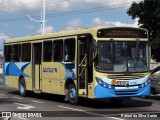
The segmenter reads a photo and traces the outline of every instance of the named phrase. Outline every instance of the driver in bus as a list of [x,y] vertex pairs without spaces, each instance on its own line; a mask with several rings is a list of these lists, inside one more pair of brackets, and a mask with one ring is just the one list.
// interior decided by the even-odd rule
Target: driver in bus
[[145,64],[144,58],[143,49],[139,49],[139,50],[138,54],[139,52],[138,59],[138,66],[144,66]]
[[65,51],[65,61],[69,60],[69,53],[67,48]]

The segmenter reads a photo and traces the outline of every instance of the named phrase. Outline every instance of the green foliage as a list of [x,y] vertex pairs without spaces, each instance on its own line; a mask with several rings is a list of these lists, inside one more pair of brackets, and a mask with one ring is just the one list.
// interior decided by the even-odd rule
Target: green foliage
[[131,19],[139,18],[139,20],[138,22],[140,27],[145,28],[148,30],[149,34],[149,38],[152,48],[152,57],[158,61],[160,61],[160,49],[159,51],[160,45],[160,0],[146,0],[139,2],[140,3],[133,2],[129,9],[128,8],[127,14],[133,18]]

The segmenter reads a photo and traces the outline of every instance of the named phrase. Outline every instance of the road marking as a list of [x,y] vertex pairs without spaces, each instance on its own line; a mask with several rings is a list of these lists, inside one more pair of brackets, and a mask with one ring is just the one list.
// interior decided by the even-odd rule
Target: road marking
[[125,120],[123,119],[122,119],[114,117],[110,117],[106,115],[100,114],[89,112],[79,109],[72,108],[64,106],[57,105],[57,107],[63,108],[66,109],[78,111],[82,112],[93,115],[104,117],[108,117],[112,119],[121,120]]
[[12,97],[18,99],[22,99],[24,98],[16,97]]
[[17,103],[13,103],[21,106],[24,106],[22,107],[17,107],[17,109],[26,109],[24,110],[29,109],[36,108],[34,106],[30,106],[25,104]]
[[0,94],[0,96],[7,96],[4,94]]
[[19,117],[17,118],[24,120],[29,120],[27,118]]
[[68,109],[78,111],[85,112],[83,110],[72,108],[63,106],[59,106],[59,104],[57,107]]
[[40,101],[35,100],[31,100],[32,102],[41,103],[45,103]]
[[117,120],[124,120],[124,119],[113,117],[109,117],[109,118]]
[[4,120],[8,120],[12,117],[4,117],[6,118],[2,117],[3,119]]
[[83,112],[89,114],[96,115],[96,116],[109,117],[107,116],[102,114],[98,114],[90,112],[89,112],[79,109],[72,108],[63,106],[56,106],[58,107],[71,110]]

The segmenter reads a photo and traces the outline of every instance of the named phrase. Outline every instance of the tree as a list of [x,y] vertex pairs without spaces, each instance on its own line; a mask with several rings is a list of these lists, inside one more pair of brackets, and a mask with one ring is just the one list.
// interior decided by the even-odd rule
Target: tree
[[156,61],[160,61],[160,0],[145,0],[138,3],[134,2],[133,2],[127,12],[128,15],[132,17],[132,19],[138,18],[139,19],[138,22],[140,27],[142,28],[146,28],[148,30],[149,34],[149,38],[151,46],[152,52],[152,58],[156,60]]

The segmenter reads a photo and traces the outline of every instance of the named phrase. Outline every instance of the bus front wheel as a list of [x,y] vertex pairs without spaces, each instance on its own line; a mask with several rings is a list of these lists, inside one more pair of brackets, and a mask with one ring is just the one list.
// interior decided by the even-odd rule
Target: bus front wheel
[[27,94],[26,88],[25,79],[24,78],[20,78],[19,85],[19,92],[21,96],[26,96]]
[[70,104],[76,105],[78,101],[78,98],[76,88],[73,84],[70,84],[69,87],[69,91],[68,89],[69,94],[69,98]]

